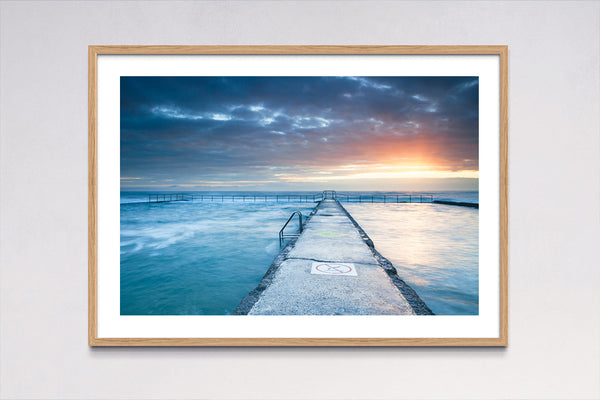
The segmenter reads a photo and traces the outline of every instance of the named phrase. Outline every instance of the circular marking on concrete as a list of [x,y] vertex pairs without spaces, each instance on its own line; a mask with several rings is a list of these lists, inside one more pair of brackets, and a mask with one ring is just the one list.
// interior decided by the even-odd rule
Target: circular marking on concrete
[[346,265],[342,264],[320,264],[315,267],[318,271],[325,273],[332,274],[341,274],[348,273],[352,271],[352,268]]
[[316,262],[312,264],[311,274],[330,275],[344,276],[342,275],[350,276],[357,276],[357,273],[354,264],[348,263],[337,263],[327,262],[329,263],[321,262]]

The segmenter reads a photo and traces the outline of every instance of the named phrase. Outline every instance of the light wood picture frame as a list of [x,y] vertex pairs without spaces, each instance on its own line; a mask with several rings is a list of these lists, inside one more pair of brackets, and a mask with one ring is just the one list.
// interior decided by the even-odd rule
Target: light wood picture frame
[[[88,300],[88,345],[96,346],[508,346],[508,46],[264,46],[113,46],[91,45],[88,49]],[[489,111],[483,112],[479,103],[479,163],[487,162],[490,179],[488,194],[483,196],[481,212],[487,215],[479,219],[479,260],[486,259],[487,281],[479,281],[479,312],[473,316],[420,315],[416,316],[387,316],[381,318],[382,329],[374,335],[352,334],[352,329],[379,323],[378,316],[328,316],[315,322],[314,333],[293,335],[293,327],[302,327],[308,319],[294,321],[295,316],[193,315],[186,319],[172,315],[122,315],[119,306],[119,208],[113,197],[104,197],[111,190],[118,197],[120,181],[112,178],[119,176],[119,116],[119,77],[144,76],[255,76],[261,73],[240,73],[240,63],[254,63],[256,72],[271,62],[294,64],[298,58],[309,71],[313,61],[341,56],[359,64],[361,60],[376,57],[377,66],[390,60],[399,63],[409,60],[433,66],[431,70],[424,68],[422,74],[399,73],[392,76],[473,76],[472,69],[460,67],[481,59],[487,75],[480,74],[479,99],[487,98]],[[371,76],[367,74],[332,73],[318,65],[304,76]],[[189,334],[209,325],[222,325],[219,335]],[[181,325],[180,333],[156,334],[154,326]],[[448,63],[448,73],[436,74],[437,60]],[[251,306],[266,288],[262,287],[250,293]],[[268,73],[274,69],[266,68],[265,76],[297,76],[292,73]],[[384,268],[387,260],[374,249],[371,242],[371,249]],[[341,324],[350,334],[337,336],[335,327]],[[370,238],[350,216],[367,244]],[[204,60],[210,60],[213,69],[209,71],[202,68]],[[271,279],[273,274],[265,265],[265,278]],[[390,76],[389,72],[374,72],[372,76]],[[236,323],[252,319],[252,327]],[[345,59],[331,62],[336,65],[349,64]],[[433,321],[412,328],[412,322]],[[163,111],[175,118],[182,118],[171,110]],[[329,193],[323,193],[321,199],[329,201]],[[388,272],[393,281],[396,272]],[[175,72],[173,65],[183,66]],[[489,128],[480,129],[484,121]],[[439,322],[445,329],[435,328]],[[481,239],[484,231],[490,234]],[[288,331],[280,325],[289,325]]]

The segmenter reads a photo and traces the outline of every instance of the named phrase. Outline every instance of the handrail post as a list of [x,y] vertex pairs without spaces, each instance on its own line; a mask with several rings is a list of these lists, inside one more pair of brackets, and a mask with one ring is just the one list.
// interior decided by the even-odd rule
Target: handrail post
[[[299,227],[299,234],[302,233],[303,229],[302,220],[302,213],[299,211],[294,211],[290,216],[279,232],[279,236],[280,246],[284,243],[283,242],[285,236],[283,232],[286,227],[296,214],[298,215]],[[294,236],[291,237],[295,237],[295,234]]]

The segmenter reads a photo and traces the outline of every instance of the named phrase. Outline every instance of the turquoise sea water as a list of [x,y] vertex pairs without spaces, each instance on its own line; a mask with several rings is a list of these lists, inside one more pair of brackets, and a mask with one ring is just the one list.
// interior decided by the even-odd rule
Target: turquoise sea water
[[[237,305],[259,282],[280,250],[278,232],[292,212],[298,210],[306,217],[316,204],[311,202],[299,202],[292,197],[287,201],[288,193],[279,193],[282,201],[260,201],[260,196],[270,196],[278,193],[233,192],[195,193],[205,199],[148,204],[148,192],[121,192],[121,246],[120,299],[121,315],[229,315]],[[347,203],[343,204],[373,239],[378,250],[393,262],[402,278],[416,290],[436,314],[477,314],[478,283],[477,256],[478,209],[429,204],[389,204]],[[477,192],[429,192],[435,199],[478,202]],[[247,196],[246,200],[220,201],[221,196]],[[435,252],[424,244],[436,242]],[[289,225],[293,230],[298,225],[295,221]],[[354,195],[358,193],[339,192]]]

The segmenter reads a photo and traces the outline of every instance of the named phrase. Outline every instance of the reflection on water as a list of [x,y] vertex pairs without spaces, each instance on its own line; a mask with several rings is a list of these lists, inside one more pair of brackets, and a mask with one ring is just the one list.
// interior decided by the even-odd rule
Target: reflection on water
[[401,278],[413,287],[433,312],[439,315],[478,315],[478,210],[464,207],[427,204],[343,204],[375,243],[377,250],[395,265]]

